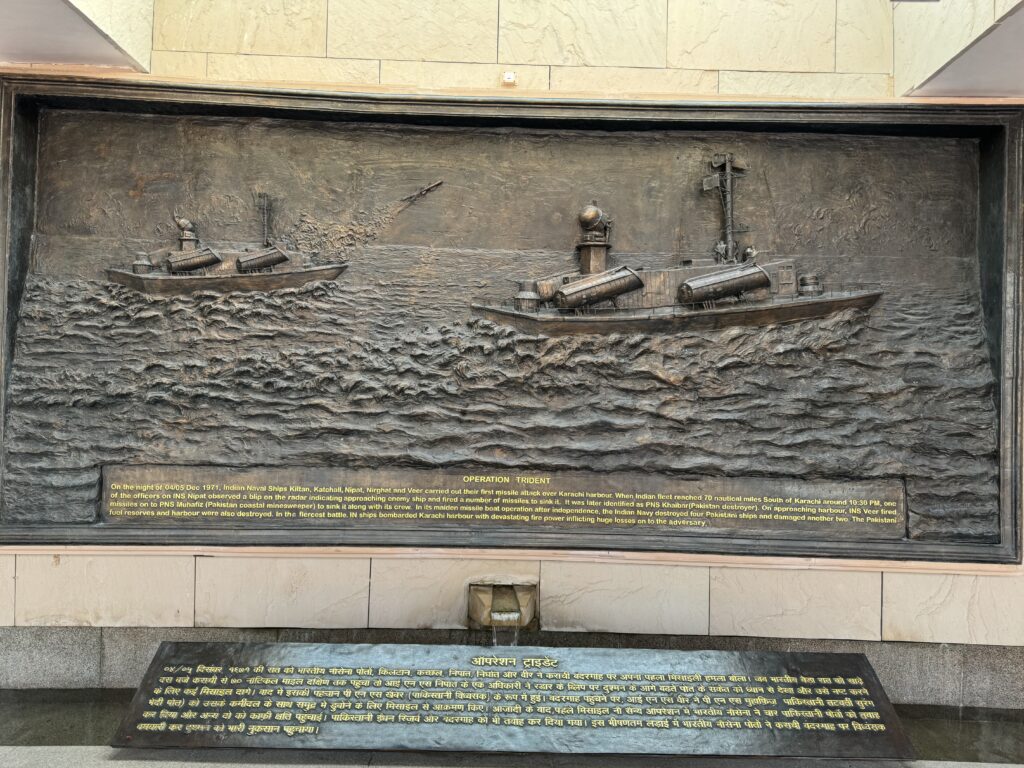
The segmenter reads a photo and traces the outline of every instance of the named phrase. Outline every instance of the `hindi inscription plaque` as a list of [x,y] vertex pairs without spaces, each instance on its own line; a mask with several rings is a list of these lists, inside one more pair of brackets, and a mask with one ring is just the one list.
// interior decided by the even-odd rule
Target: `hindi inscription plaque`
[[893,709],[866,659],[861,655],[646,651],[584,648],[274,644],[164,643],[156,654],[114,742],[115,746],[404,749],[416,750],[910,758],[911,750]]

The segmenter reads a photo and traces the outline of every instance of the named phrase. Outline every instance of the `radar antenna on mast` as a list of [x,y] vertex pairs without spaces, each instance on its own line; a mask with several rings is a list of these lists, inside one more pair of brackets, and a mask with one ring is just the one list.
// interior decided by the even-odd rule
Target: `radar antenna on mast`
[[735,238],[734,213],[734,178],[745,176],[746,164],[730,153],[718,153],[711,158],[710,165],[715,172],[703,178],[702,187],[704,191],[719,190],[724,214],[724,230],[725,240],[716,245],[716,256],[720,262],[737,263],[737,244]]

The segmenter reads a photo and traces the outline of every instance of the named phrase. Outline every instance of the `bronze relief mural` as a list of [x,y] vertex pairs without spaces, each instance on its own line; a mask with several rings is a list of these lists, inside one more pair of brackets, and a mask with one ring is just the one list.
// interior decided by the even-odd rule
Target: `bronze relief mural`
[[[679,128],[604,130],[537,126],[399,125],[239,116],[156,115],[55,108],[39,116],[36,217],[8,378],[2,521],[7,526],[98,526],[102,471],[120,465],[343,468],[351,471],[444,470],[478,478],[507,473],[588,473],[686,480],[746,478],[785,482],[899,484],[905,492],[904,557],[920,543],[991,544],[1001,541],[999,392],[983,294],[981,142],[971,136]],[[667,538],[632,545],[677,549]],[[538,543],[510,532],[507,545]]]

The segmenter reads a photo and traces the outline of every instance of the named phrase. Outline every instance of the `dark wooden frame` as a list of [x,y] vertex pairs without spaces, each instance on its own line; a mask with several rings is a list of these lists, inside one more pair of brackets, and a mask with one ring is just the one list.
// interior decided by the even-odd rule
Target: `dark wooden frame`
[[[40,109],[59,108],[152,113],[251,116],[437,125],[491,125],[613,130],[682,128],[964,137],[976,138],[981,146],[979,233],[979,256],[982,266],[982,301],[999,399],[1000,542],[991,544],[930,541],[889,543],[784,541],[736,537],[692,537],[692,544],[671,549],[687,552],[999,563],[1021,562],[1022,392],[1021,382],[1022,146],[1024,107],[1009,105],[906,103],[877,104],[813,104],[637,101],[398,95],[280,90],[207,85],[169,85],[146,82],[9,74],[0,76],[0,284],[4,285],[0,366],[0,444],[6,410],[6,383],[34,219],[36,147]],[[63,525],[0,525],[0,544],[365,545],[493,547],[565,549],[569,536],[574,549],[665,550],[664,539],[658,535],[489,531],[432,531],[411,527],[372,530],[252,530],[145,526]]]

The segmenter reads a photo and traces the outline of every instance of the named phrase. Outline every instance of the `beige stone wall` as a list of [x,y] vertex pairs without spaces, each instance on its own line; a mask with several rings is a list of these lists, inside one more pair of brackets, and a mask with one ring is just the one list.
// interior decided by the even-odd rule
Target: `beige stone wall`
[[[887,97],[901,93],[921,82],[1016,5],[1020,0],[944,0],[940,3],[896,3],[883,0],[482,0],[75,0],[75,4],[137,60],[146,64],[152,43],[151,71],[155,77],[364,89],[687,97],[711,95],[851,100]],[[879,640],[1024,646],[1024,574],[1000,569],[973,575],[798,561],[737,564],[718,558],[676,558],[670,562],[630,562],[628,555],[595,560],[473,554],[313,554],[290,551],[226,554],[9,550],[0,553],[0,626],[451,628],[465,627],[467,585],[477,581],[539,583],[541,626],[549,630]],[[503,72],[516,72],[516,87],[501,86]]]
[[[152,73],[158,76],[204,80],[304,84],[335,88],[351,87],[430,91],[502,90],[508,93],[539,93],[691,97],[714,95],[858,100],[892,96],[892,13],[890,0],[584,0],[154,0]],[[502,86],[502,73],[515,72],[516,86]]]
[[154,5],[153,0],[67,0],[74,6],[117,45],[137,62],[141,70],[148,70],[151,65],[152,34]]
[[[150,23],[153,75],[167,78],[390,90],[456,91],[503,90],[508,93],[697,97],[709,95],[854,100],[891,96],[895,61],[897,94],[923,80],[1016,4],[1019,0],[943,0],[942,4],[897,3],[886,0],[488,0],[139,0],[137,16],[124,10],[136,0],[75,0],[77,5],[142,63],[149,54],[144,28]],[[808,561],[735,564],[721,558],[654,558],[562,556],[505,556],[500,553],[316,554],[306,552],[206,553],[92,552],[10,548],[0,552],[0,626],[464,628],[468,584],[483,581],[539,584],[541,626],[554,630],[1024,645],[1024,572],[1003,568],[971,575]],[[515,88],[500,85],[506,71],[517,73]]]
[[907,570],[905,566],[853,569],[847,565],[800,562],[736,565],[712,558],[695,558],[690,562],[631,562],[622,554],[593,562],[477,552],[463,558],[451,553],[365,554],[247,553],[77,553],[37,551],[0,555],[0,626],[403,628],[466,628],[468,584],[478,582],[539,584],[541,627],[547,630],[868,640],[1024,646],[1024,575],[1018,570],[967,575]]
[[[873,99],[909,94],[1024,2],[1020,0],[946,0],[930,3],[877,0],[605,0],[68,0],[141,66],[160,78],[429,92],[491,90],[534,95],[539,93],[688,98],[706,96],[841,100]],[[501,75],[514,71],[518,83],[504,86]]]
[[973,42],[990,30],[1000,19],[1020,5],[1023,0],[944,0],[938,3],[896,2],[893,16],[894,44],[894,89],[896,94],[907,94],[925,82]]

